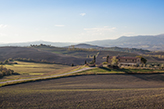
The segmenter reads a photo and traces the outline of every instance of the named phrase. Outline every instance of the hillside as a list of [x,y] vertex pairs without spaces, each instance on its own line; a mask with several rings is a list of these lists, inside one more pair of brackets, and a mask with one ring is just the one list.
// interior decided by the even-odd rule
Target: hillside
[[0,47],[0,61],[3,61],[10,58],[16,59],[14,58],[24,58],[28,59],[28,58],[36,60],[46,60],[50,62],[60,63],[61,64],[66,64],[71,65],[72,63],[76,65],[79,64],[84,64],[85,60],[91,61],[90,60],[92,59],[84,58],[79,58],[71,56],[64,55],[60,54],[53,53],[45,51],[40,51],[36,49],[32,48],[24,47]]
[[[57,47],[42,45],[37,45],[39,46],[23,47],[0,47],[0,61],[3,61],[10,58],[14,59],[19,58],[31,59],[37,61],[46,61],[55,63],[71,65],[72,64],[77,65],[84,64],[86,60],[88,62],[89,62],[94,58],[92,57],[96,56],[96,63],[98,64],[103,62],[106,61],[106,57],[107,55],[111,56],[115,56],[119,55],[120,56],[130,56],[134,57],[138,55],[143,55],[148,61],[149,62],[153,62],[160,63],[164,62],[164,53],[162,52],[147,52],[143,53],[139,52],[128,52],[109,50],[90,49],[78,48],[69,48]],[[122,49],[124,48],[119,48]],[[117,49],[119,49],[118,47]]]
[[68,46],[71,48],[73,47],[76,48],[80,48],[89,49],[93,49],[107,51],[119,51],[124,52],[135,53],[140,54],[150,52],[149,50],[146,50],[134,48],[128,48],[114,47],[105,47],[94,45],[82,43],[80,44]]
[[[134,52],[132,53],[120,51],[106,50],[89,49],[79,48],[66,48],[60,47],[44,46],[33,46],[35,47],[31,47],[40,51],[44,51],[54,53],[61,55],[71,56],[72,57],[81,58],[85,59],[92,60],[94,55],[98,58],[96,58],[96,63],[99,64],[105,61],[106,61],[106,57],[107,55],[112,56],[118,56],[116,55],[123,56],[130,56],[134,57],[138,55],[141,55],[139,54]],[[161,59],[153,57],[147,57],[146,55],[146,59],[148,59],[148,62],[158,62],[160,63],[164,61],[163,59]],[[146,51],[145,55],[147,53]],[[87,62],[89,62],[88,60]]]
[[[97,57],[97,64],[101,63],[102,62],[106,61],[106,59],[104,57],[108,56],[106,55],[113,56],[119,55],[122,56],[134,56],[134,57],[140,54],[132,53],[117,51],[107,50],[91,49],[85,49],[84,46],[83,45],[79,45],[82,46],[83,46],[83,47],[84,48],[66,48],[60,47],[44,46],[46,45],[41,46],[37,46],[31,47],[36,49],[38,49],[36,50],[42,51],[54,53],[59,55],[63,55],[70,56],[78,58],[84,58],[82,59],[86,58],[92,60],[94,55]],[[85,46],[85,47],[90,48],[88,47],[92,47],[92,45],[87,46],[87,44],[86,43]],[[77,47],[76,45],[73,47]],[[97,47],[99,46],[94,46]]]
[[125,48],[139,48],[151,50],[164,50],[164,34],[160,34],[162,35],[150,36],[152,35],[146,36],[141,36],[143,35],[138,36],[134,36],[130,37],[123,36],[117,39],[113,40],[102,40],[87,42],[87,44],[91,44],[105,47],[116,47],[114,46]]
[[81,43],[79,44],[68,46],[67,47],[67,48],[72,47],[76,48],[80,48],[91,49],[91,48],[94,49],[103,49],[105,47],[101,47],[96,45],[87,44],[85,43]]

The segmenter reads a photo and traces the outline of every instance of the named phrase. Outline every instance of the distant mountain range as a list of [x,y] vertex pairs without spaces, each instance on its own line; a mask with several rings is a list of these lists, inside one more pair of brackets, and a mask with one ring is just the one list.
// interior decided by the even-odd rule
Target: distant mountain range
[[48,45],[59,47],[62,47],[72,45],[76,43],[71,43],[67,42],[69,43],[59,42],[55,42],[41,41],[35,41],[33,42],[28,42],[16,43],[12,43],[0,44],[0,46],[24,46],[37,45],[43,44]]
[[148,36],[130,36],[132,37],[123,36],[117,39],[113,40],[102,40],[87,42],[87,44],[91,44],[105,47],[116,47],[114,46],[125,48],[137,48],[141,49],[139,48],[150,50],[164,50],[164,34],[160,34],[162,35],[150,36],[152,35]]
[[[53,46],[62,47],[67,47],[72,45],[76,45],[77,48],[99,48],[99,49],[103,47],[113,47],[130,48],[135,48],[149,50],[157,50],[161,51],[164,50],[164,34],[160,34],[162,35],[158,35],[152,36],[154,35],[140,36],[130,36],[132,37],[123,36],[117,39],[113,40],[101,40],[86,42],[82,44],[72,43],[53,42],[43,41],[28,42],[22,43],[14,43],[4,44],[0,44],[0,46],[24,46],[37,45],[44,44]],[[86,44],[91,44],[89,45],[84,45]]]

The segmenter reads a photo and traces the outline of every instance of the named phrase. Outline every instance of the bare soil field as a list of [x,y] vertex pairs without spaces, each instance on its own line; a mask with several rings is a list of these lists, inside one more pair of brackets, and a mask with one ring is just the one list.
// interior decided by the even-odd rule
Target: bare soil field
[[164,74],[111,74],[107,75],[93,75],[79,76],[65,77],[56,79],[41,81],[22,84],[7,86],[0,88],[0,108],[3,109],[9,108],[14,109],[24,109],[28,108],[35,109],[39,108],[48,109],[60,109],[64,108],[69,109],[101,109],[105,108],[112,109],[120,109],[127,108],[129,109],[134,108],[141,109],[145,108],[148,109],[152,109],[156,108],[161,109],[164,107]]

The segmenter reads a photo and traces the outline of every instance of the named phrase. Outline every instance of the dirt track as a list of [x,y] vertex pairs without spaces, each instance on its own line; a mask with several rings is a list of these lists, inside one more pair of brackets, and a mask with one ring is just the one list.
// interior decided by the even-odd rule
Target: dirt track
[[0,89],[0,108],[39,108],[69,108],[73,109],[78,108],[84,108],[82,109],[91,108],[93,109],[98,108],[100,109],[105,108],[121,108],[119,109],[126,108],[150,108],[148,109],[157,108],[162,109],[164,105],[164,74],[137,74],[133,75],[129,74],[114,74],[110,75],[98,75],[82,76],[66,77],[58,79],[49,80],[29,83],[10,86],[2,87]]

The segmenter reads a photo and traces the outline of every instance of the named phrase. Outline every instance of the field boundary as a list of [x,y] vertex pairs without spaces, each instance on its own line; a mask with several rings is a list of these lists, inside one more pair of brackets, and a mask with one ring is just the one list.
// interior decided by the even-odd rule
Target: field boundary
[[89,70],[97,67],[84,67],[84,68],[76,70],[76,71],[69,72],[61,74],[49,76],[41,77],[27,79],[23,79],[13,80],[8,81],[0,82],[0,87],[11,85],[24,83],[31,82],[39,81],[44,80],[52,79],[64,77],[74,76],[76,75],[72,75],[72,74],[83,71]]
[[95,72],[91,73],[79,73],[81,72],[94,69],[94,68],[98,68],[96,67],[82,67],[84,68],[74,70],[70,72],[60,74],[56,75],[48,76],[33,78],[25,79],[12,80],[8,81],[0,82],[0,87],[2,87],[12,85],[25,83],[39,81],[54,79],[68,77],[80,76],[95,75],[147,75],[160,74],[164,74],[163,72],[157,72],[145,73],[147,72],[143,73],[131,73],[133,72],[129,73],[124,73],[126,72],[118,73],[111,73],[113,72],[109,73],[104,73],[106,72],[102,73],[103,72],[99,73],[93,73]]

